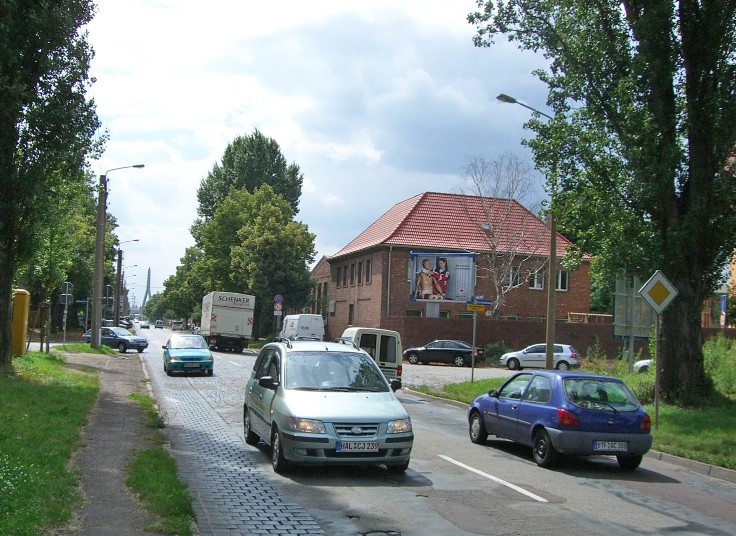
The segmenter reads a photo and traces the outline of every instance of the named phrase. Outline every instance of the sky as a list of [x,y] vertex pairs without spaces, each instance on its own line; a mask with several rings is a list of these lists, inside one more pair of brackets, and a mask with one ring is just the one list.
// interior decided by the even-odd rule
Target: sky
[[97,0],[97,15],[87,28],[89,41],[95,52],[90,75],[96,79],[90,92],[109,140],[102,158],[90,164],[97,175],[117,167],[144,164],[144,169],[119,169],[109,173],[108,211],[118,220],[117,234],[124,250],[124,274],[132,297],[141,304],[150,267],[152,294],[163,291],[165,279],[174,274],[187,247],[195,245],[189,230],[197,215],[197,188],[236,137],[251,134],[257,129],[278,143],[287,162],[298,164],[305,178],[297,218],[315,234],[316,259],[334,254],[398,202],[423,192],[456,192],[466,186],[463,170],[472,156],[494,159],[509,151],[530,160],[531,154],[520,141],[533,135],[522,127],[531,112],[523,107],[498,101],[495,96],[503,92],[546,112],[546,89],[531,72],[546,65],[542,57],[521,50],[501,36],[491,48],[476,48],[471,41],[476,29],[466,21],[467,14],[476,10],[476,0],[315,0],[258,0]]

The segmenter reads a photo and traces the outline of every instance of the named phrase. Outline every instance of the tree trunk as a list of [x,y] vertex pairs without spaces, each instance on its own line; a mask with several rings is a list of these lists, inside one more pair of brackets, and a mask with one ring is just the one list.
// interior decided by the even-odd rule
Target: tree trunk
[[698,299],[692,297],[698,294],[684,278],[672,282],[678,291],[678,295],[663,313],[659,361],[657,365],[660,370],[660,392],[665,399],[690,404],[701,400],[710,393],[710,384],[705,375],[702,347],[703,337],[701,326],[701,313],[702,305]]
[[12,368],[11,341],[12,301],[12,286],[13,282],[11,265],[12,267],[12,262],[6,252],[0,252],[0,371],[8,371]]

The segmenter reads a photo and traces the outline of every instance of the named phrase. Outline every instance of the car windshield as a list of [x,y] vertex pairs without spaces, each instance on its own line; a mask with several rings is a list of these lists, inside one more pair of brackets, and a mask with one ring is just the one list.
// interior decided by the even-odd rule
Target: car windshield
[[315,390],[333,390],[387,392],[389,388],[383,375],[370,357],[362,353],[352,352],[292,352],[286,355],[285,370],[285,388],[290,389]]
[[639,405],[637,400],[624,383],[600,378],[566,378],[564,382],[566,396],[571,403],[577,406],[589,409],[595,409],[607,411],[633,411],[638,409]]
[[125,337],[129,337],[134,335],[126,329],[117,327],[118,328],[109,328],[118,336]]
[[167,346],[172,349],[208,349],[208,344],[202,336],[195,335],[197,336],[172,336]]

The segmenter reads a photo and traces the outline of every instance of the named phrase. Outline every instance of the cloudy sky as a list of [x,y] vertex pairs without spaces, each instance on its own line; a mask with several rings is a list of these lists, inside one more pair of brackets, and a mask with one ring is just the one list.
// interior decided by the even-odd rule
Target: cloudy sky
[[475,0],[313,0],[209,0],[97,0],[98,13],[87,30],[96,53],[91,73],[96,79],[92,92],[102,122],[110,137],[104,156],[92,166],[97,173],[142,162],[146,168],[110,172],[109,211],[118,219],[120,241],[139,239],[137,243],[123,244],[126,280],[138,303],[144,298],[146,273],[150,266],[152,293],[163,291],[163,281],[173,274],[186,248],[194,244],[189,229],[196,216],[196,189],[233,139],[257,130],[277,141],[287,161],[297,163],[305,176],[298,218],[316,235],[317,258],[334,254],[396,203],[422,192],[452,192],[464,186],[462,171],[469,158],[477,154],[492,159],[509,150],[529,159],[529,153],[520,145],[529,111],[520,106],[501,103],[494,96],[504,92],[545,111],[546,89],[530,73],[545,64],[541,58],[518,50],[502,38],[493,48],[476,48],[471,41],[475,31],[465,18],[475,7]]

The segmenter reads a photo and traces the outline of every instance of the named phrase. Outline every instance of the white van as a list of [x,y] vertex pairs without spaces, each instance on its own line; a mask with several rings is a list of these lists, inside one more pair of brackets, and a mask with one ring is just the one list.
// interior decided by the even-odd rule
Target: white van
[[402,350],[400,334],[395,331],[376,328],[356,327],[350,327],[344,331],[341,338],[352,342],[365,351],[373,358],[388,380],[395,379],[401,379],[402,371]]
[[324,340],[324,321],[321,315],[313,314],[298,314],[296,315],[288,315],[284,317],[283,325],[280,337],[291,339],[300,338],[316,338],[320,340]]

